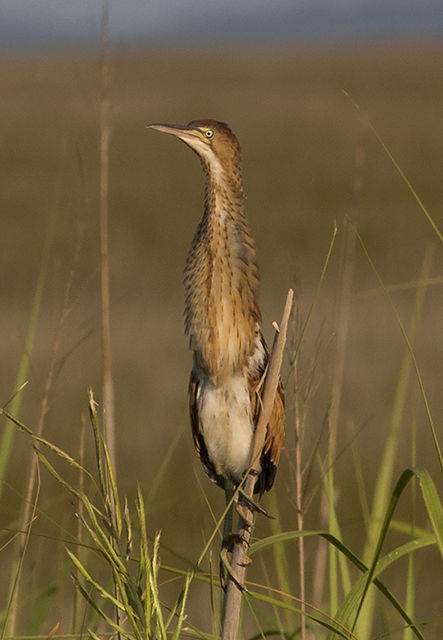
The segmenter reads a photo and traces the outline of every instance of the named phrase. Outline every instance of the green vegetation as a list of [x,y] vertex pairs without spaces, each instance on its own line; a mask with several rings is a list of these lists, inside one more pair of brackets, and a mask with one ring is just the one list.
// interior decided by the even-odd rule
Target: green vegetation
[[243,610],[243,638],[388,638],[440,640],[443,633],[443,536],[441,426],[443,279],[441,203],[443,199],[442,48],[417,44],[411,47],[304,51],[241,51],[201,53],[132,52],[111,58],[111,117],[109,219],[112,354],[114,371],[117,475],[102,438],[102,381],[99,222],[99,137],[100,69],[98,58],[83,56],[1,60],[2,94],[0,114],[4,127],[0,157],[2,229],[0,343],[1,432],[0,499],[0,637],[126,637],[217,637],[220,629],[221,594],[218,583],[219,525],[224,507],[222,493],[207,482],[194,452],[188,426],[186,388],[190,359],[182,328],[182,267],[201,209],[201,169],[175,143],[149,135],[143,124],[154,121],[185,122],[202,116],[228,121],[243,143],[248,215],[258,244],[265,332],[271,337],[271,321],[278,318],[288,287],[296,288],[295,312],[284,367],[288,421],[287,442],[273,492],[264,505],[276,518],[270,522],[258,515]]

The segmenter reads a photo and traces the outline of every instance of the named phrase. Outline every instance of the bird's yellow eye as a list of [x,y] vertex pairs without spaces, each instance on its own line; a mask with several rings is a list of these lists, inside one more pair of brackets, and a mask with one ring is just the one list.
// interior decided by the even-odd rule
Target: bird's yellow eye
[[209,129],[208,129],[204,131],[204,134],[207,139],[211,139],[214,135],[214,134],[213,130]]

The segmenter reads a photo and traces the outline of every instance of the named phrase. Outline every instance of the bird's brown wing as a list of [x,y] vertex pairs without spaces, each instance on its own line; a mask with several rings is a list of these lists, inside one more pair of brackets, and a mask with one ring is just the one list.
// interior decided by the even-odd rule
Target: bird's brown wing
[[[261,494],[265,491],[270,490],[274,482],[281,451],[285,440],[285,430],[286,422],[284,396],[283,386],[279,381],[270,418],[267,426],[265,444],[262,452],[261,461],[261,465],[262,469],[255,487],[255,491]],[[266,360],[262,368],[259,372],[259,377],[255,376],[249,380],[249,384],[254,425],[257,425],[258,420],[261,407],[262,378],[269,355],[269,350],[262,335],[262,343],[264,347],[266,355]]]
[[216,473],[214,466],[210,460],[203,436],[201,431],[197,405],[200,383],[193,370],[191,372],[189,383],[189,406],[192,432],[194,444],[203,466],[210,479],[223,489],[226,487],[222,476]]

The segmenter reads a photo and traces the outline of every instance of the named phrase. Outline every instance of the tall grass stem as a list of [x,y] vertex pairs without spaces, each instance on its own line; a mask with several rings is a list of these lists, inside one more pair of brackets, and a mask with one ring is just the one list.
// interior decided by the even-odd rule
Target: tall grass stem
[[101,85],[100,106],[100,186],[99,203],[101,271],[101,310],[103,357],[103,400],[105,429],[108,449],[114,473],[117,473],[116,461],[115,438],[114,389],[112,367],[110,307],[109,240],[108,224],[109,212],[109,151],[111,135],[111,107],[109,94],[110,80],[109,55],[109,9],[107,0],[103,0],[102,29]]
[[[419,287],[416,292],[415,308],[410,320],[408,334],[409,346],[402,361],[388,430],[378,471],[371,512],[367,532],[367,537],[363,557],[363,562],[369,565],[373,555],[383,516],[390,498],[392,480],[394,472],[396,455],[400,440],[405,408],[408,395],[408,390],[413,364],[412,356],[410,349],[414,348],[420,319],[422,314],[426,288]],[[358,627],[359,634],[363,637],[370,637],[374,614],[375,600],[375,595],[374,591],[369,591],[366,599],[365,606],[360,616]],[[430,270],[432,255],[429,246],[425,252],[420,278],[428,278]]]
[[[66,156],[66,141],[63,137],[60,143],[61,160],[55,181],[53,197],[49,212],[44,244],[41,257],[39,270],[25,337],[23,350],[16,378],[14,389],[19,389],[26,380],[28,373],[40,311],[48,273],[50,258],[55,236],[56,223],[58,214]],[[0,501],[2,496],[3,489],[15,434],[15,428],[11,421],[7,421],[3,430],[0,445]],[[23,396],[19,393],[14,395],[9,408],[13,416],[19,416]]]

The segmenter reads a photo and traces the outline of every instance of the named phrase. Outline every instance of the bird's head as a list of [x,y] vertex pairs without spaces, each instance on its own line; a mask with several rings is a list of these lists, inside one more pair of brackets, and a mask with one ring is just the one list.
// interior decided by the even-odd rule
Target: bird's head
[[239,142],[227,124],[214,120],[195,120],[184,126],[155,123],[146,126],[176,136],[184,142],[199,155],[203,163],[213,174],[220,171],[238,174],[241,170],[241,150]]

